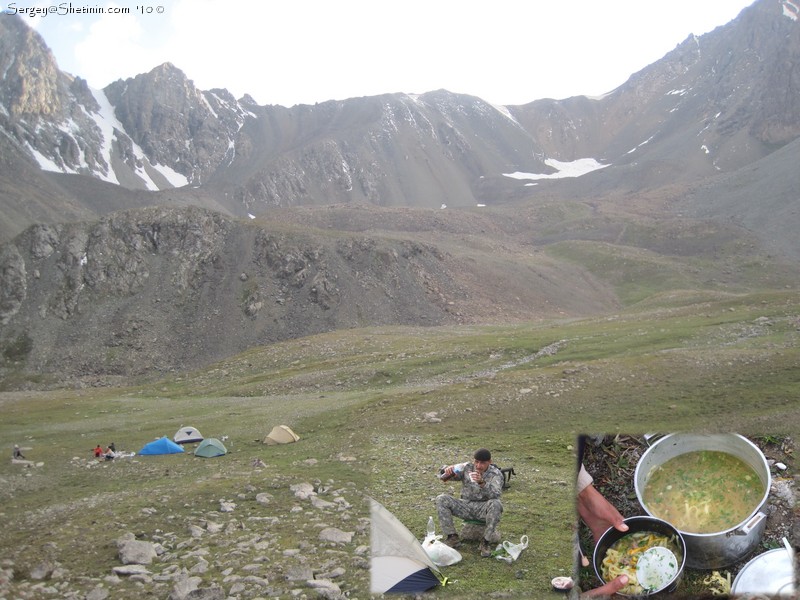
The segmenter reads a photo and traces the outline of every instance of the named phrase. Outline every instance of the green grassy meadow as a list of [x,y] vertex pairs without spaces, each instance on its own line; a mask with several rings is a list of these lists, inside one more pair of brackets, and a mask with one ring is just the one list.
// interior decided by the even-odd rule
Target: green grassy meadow
[[[800,423],[800,296],[790,291],[747,294],[678,291],[654,295],[618,314],[590,318],[508,325],[431,328],[387,327],[340,331],[254,349],[199,371],[113,388],[0,393],[0,438],[9,455],[17,442],[37,468],[0,462],[0,547],[14,552],[14,578],[7,585],[30,595],[28,573],[45,555],[69,570],[72,588],[82,589],[118,564],[113,541],[125,530],[147,539],[183,529],[226,499],[236,500],[242,523],[270,517],[270,553],[294,547],[312,535],[307,512],[293,512],[289,485],[305,481],[331,481],[353,505],[351,523],[356,533],[351,548],[368,543],[366,496],[377,498],[422,540],[436,494],[457,488],[436,479],[439,466],[468,460],[476,446],[490,447],[498,464],[515,468],[517,475],[504,495],[503,538],[515,542],[527,534],[531,543],[514,564],[479,557],[476,544],[463,547],[464,561],[442,570],[453,583],[430,593],[441,598],[478,598],[497,591],[513,597],[562,597],[550,590],[550,578],[572,572],[574,443],[577,433],[695,430],[736,431],[748,434],[794,434]],[[228,456],[204,461],[190,455],[136,457],[95,464],[90,453],[93,446],[114,441],[119,450],[135,452],[154,437],[171,436],[183,425],[194,425],[207,437],[227,436]],[[363,567],[350,569],[339,585],[353,598],[367,598],[369,574]],[[287,424],[302,437],[300,443],[266,447],[262,439],[277,424]],[[114,597],[136,597],[142,588],[124,581]],[[266,507],[253,501],[255,491],[268,491],[276,498]],[[207,583],[223,581],[222,571],[213,568],[202,576]],[[246,555],[224,559],[231,564],[253,558]],[[231,548],[212,546],[222,556]],[[257,458],[267,467],[252,468]]]

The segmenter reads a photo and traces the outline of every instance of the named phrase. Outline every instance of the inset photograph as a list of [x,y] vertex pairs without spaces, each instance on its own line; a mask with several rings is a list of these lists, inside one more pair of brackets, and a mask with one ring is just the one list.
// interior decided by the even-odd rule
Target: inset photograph
[[550,581],[555,577],[571,577],[573,566],[575,515],[575,439],[568,434],[552,436],[521,436],[501,434],[470,437],[381,435],[374,438],[371,510],[371,592],[377,594],[429,594],[444,598],[480,598],[497,593],[509,598],[557,597]]
[[679,598],[752,595],[763,597],[796,597],[795,569],[798,540],[794,453],[794,442],[789,436],[773,435],[746,436],[734,433],[709,434],[688,432],[659,435],[582,435],[578,441],[578,560],[576,580],[560,582],[565,590],[573,586],[586,596],[619,594],[624,596],[663,595]]

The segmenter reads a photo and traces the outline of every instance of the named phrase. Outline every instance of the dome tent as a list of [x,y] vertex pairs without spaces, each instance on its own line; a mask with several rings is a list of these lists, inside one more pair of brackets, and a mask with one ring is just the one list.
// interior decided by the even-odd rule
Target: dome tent
[[198,430],[194,427],[187,426],[186,428],[182,426],[175,434],[173,437],[173,442],[180,444],[200,442],[204,439]]
[[283,444],[297,442],[300,438],[292,429],[285,425],[280,425],[274,427],[270,433],[266,437],[263,441],[266,444],[270,445]]
[[138,455],[158,455],[180,453],[184,452],[183,448],[165,436],[147,444],[139,451]]
[[223,443],[216,438],[205,438],[198,446],[194,452],[194,455],[201,457],[208,458],[221,456],[227,454],[227,450]]
[[371,534],[370,538],[371,554],[370,583],[371,593],[414,593],[426,591],[440,584],[445,585],[448,581],[441,573],[412,532],[379,502],[370,498]]

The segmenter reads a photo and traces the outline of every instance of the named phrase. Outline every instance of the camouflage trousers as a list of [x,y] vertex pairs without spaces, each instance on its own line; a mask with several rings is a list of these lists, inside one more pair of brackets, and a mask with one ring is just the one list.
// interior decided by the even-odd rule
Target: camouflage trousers
[[500,541],[500,535],[498,529],[503,509],[500,499],[493,499],[485,501],[467,501],[456,498],[448,494],[442,494],[436,497],[436,505],[440,529],[445,536],[457,533],[454,523],[453,518],[458,517],[462,519],[481,520],[486,522],[484,537],[487,541],[494,543]]

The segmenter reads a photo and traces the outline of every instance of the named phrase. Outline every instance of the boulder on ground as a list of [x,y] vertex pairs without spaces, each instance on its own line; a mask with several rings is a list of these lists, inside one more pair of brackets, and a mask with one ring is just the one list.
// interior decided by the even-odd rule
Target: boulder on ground
[[157,556],[156,549],[152,543],[144,541],[136,540],[132,534],[127,534],[116,541],[120,560],[125,565],[129,565],[133,564],[140,565],[146,565],[151,563]]

